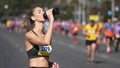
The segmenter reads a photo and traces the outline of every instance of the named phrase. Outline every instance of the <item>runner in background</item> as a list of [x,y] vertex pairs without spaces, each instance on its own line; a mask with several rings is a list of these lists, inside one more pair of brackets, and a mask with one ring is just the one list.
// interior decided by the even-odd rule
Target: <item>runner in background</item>
[[60,20],[59,19],[55,21],[54,22],[54,31],[56,34],[60,34],[61,25],[60,24]]
[[75,21],[72,26],[71,29],[71,30],[73,37],[73,44],[76,44],[74,45],[78,44],[78,37],[79,25],[77,21]]
[[73,20],[69,20],[68,22],[69,26],[68,25],[69,31],[67,36],[69,37],[72,37],[71,28],[73,24]]
[[64,30],[65,30],[65,34],[68,38],[69,36],[69,35],[71,27],[69,26],[71,26],[69,21],[65,21]]
[[64,35],[65,35],[65,20],[61,21],[60,26],[61,24],[61,34]]
[[108,21],[104,26],[103,28],[106,39],[106,43],[107,47],[106,49],[106,53],[110,53],[111,51],[111,47],[110,47],[113,42],[114,32],[113,26],[111,21],[109,19]]
[[24,32],[25,32],[25,20],[23,19],[21,19],[21,31]]
[[12,32],[12,24],[11,20],[8,19],[6,22],[7,30],[10,32]]
[[114,34],[115,38],[115,52],[118,52],[118,50],[120,42],[120,21],[118,21],[114,26],[114,30],[115,34],[114,32],[115,36]]
[[93,63],[95,58],[96,45],[97,37],[97,27],[96,23],[92,20],[89,22],[87,22],[89,23],[85,25],[83,29],[83,34],[84,34],[86,38],[85,37],[86,41],[87,53],[88,61],[89,63]]

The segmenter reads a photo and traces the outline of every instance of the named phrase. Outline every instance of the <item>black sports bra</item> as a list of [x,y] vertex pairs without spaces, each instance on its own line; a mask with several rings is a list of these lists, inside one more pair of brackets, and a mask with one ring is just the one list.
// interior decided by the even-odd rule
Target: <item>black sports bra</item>
[[[33,48],[31,48],[28,52],[27,50],[27,54],[29,58],[29,59],[39,57],[41,56],[38,55],[39,47],[38,45],[34,45],[33,43]],[[38,36],[33,30],[32,31],[36,36]]]
[[35,45],[33,45],[33,48],[28,51],[27,50],[27,54],[30,60],[32,58],[41,57],[37,54],[39,50],[39,46]]
[[[50,46],[41,46],[33,44],[33,48],[31,48],[28,52],[27,50],[27,54],[29,58],[29,59],[39,57],[49,57],[50,54],[52,50],[52,47]],[[33,30],[32,31],[36,36],[38,36]]]

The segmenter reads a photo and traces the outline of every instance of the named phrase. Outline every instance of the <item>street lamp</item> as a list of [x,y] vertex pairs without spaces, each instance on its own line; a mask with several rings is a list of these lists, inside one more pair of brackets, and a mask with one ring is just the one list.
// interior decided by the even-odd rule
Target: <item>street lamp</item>
[[98,3],[102,2],[100,1],[102,0],[97,0]]
[[111,4],[112,16],[112,21],[114,21],[115,17],[115,0],[111,0]]
[[4,9],[8,9],[9,8],[8,4],[5,4],[4,7]]
[[9,5],[8,4],[4,4],[3,9],[4,7],[5,12],[4,13],[5,16],[8,15],[8,11],[7,11],[9,7]]
[[80,0],[82,4],[82,25],[85,25],[86,23],[86,11],[85,13],[86,9],[86,4],[87,0]]

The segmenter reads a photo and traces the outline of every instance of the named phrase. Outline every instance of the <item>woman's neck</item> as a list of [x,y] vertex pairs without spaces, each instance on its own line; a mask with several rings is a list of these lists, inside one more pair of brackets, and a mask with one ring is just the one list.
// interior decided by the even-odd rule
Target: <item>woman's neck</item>
[[44,24],[41,22],[35,22],[35,27],[33,29],[35,32],[40,33],[42,32]]

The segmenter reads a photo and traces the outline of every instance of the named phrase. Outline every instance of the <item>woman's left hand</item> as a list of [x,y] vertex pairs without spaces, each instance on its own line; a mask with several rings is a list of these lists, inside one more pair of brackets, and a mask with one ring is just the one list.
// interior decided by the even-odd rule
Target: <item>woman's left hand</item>
[[53,62],[52,67],[50,68],[59,68],[59,64],[57,62]]

